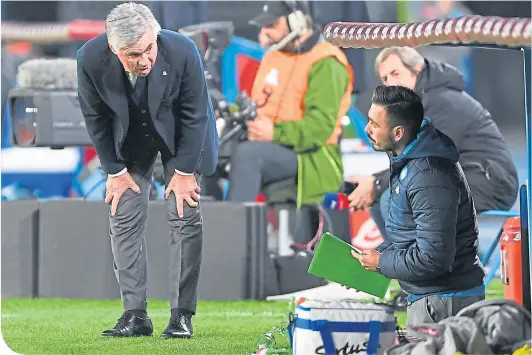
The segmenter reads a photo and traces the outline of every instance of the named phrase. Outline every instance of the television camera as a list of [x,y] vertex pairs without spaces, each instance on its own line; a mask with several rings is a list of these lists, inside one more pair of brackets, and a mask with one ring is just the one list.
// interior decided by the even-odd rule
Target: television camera
[[17,76],[18,87],[11,89],[8,94],[8,105],[12,132],[11,138],[13,146],[26,147],[46,147],[57,148],[87,146],[92,146],[79,105],[77,93],[76,60],[67,58],[56,58],[52,59],[30,59],[19,66]]

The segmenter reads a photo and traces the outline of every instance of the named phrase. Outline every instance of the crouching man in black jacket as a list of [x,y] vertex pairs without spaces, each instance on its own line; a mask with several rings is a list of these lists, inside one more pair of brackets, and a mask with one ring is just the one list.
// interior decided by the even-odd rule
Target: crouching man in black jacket
[[408,294],[407,324],[409,328],[424,323],[433,323],[454,315],[463,308],[485,298],[484,273],[476,252],[479,244],[476,216],[471,192],[459,162],[459,153],[452,140],[436,129],[429,118],[424,118],[424,110],[420,97],[410,89],[398,86],[378,86],[374,93],[366,130],[375,151],[386,151],[391,160],[389,209],[386,218],[386,229],[389,239],[375,250],[365,250],[362,254],[352,253],[366,269],[376,271],[391,279],[397,279],[400,285]]

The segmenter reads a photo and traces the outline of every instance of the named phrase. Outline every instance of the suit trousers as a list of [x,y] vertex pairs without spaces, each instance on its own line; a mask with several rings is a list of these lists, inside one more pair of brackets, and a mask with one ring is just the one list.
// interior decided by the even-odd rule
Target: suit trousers
[[[120,289],[122,302],[124,310],[147,310],[147,272],[148,264],[145,237],[145,230],[148,214],[148,207],[151,184],[151,180],[157,152],[149,153],[145,151],[140,155],[130,154],[138,157],[127,164],[128,171],[141,190],[138,194],[129,189],[123,194],[118,204],[117,213],[112,217],[109,211],[111,245],[114,260],[113,267]],[[169,242],[170,261],[169,270],[170,308],[178,308],[190,311],[195,315],[197,300],[197,291],[202,255],[203,231],[203,223],[200,204],[193,209],[184,201],[184,214],[183,218],[178,217],[175,195],[171,194],[167,200],[168,214],[168,221],[170,229]],[[174,173],[167,168],[163,153],[164,179],[167,186]],[[160,238],[164,236],[147,236],[151,238]],[[199,184],[200,176],[196,175]]]

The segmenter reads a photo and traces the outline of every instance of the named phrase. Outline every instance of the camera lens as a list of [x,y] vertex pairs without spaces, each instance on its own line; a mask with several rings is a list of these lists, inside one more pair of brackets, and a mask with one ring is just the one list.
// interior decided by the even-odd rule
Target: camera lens
[[37,126],[36,120],[37,110],[34,104],[32,97],[18,97],[14,99],[12,123],[12,129],[15,140],[14,144],[21,146],[32,146],[35,142]]

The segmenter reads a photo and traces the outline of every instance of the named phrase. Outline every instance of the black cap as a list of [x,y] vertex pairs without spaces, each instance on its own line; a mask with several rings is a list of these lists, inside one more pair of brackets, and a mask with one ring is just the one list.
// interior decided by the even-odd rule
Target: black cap
[[286,2],[282,1],[269,1],[264,4],[262,13],[253,19],[248,22],[252,25],[255,25],[260,27],[269,26],[273,24],[278,19],[283,16],[287,16],[294,11]]

